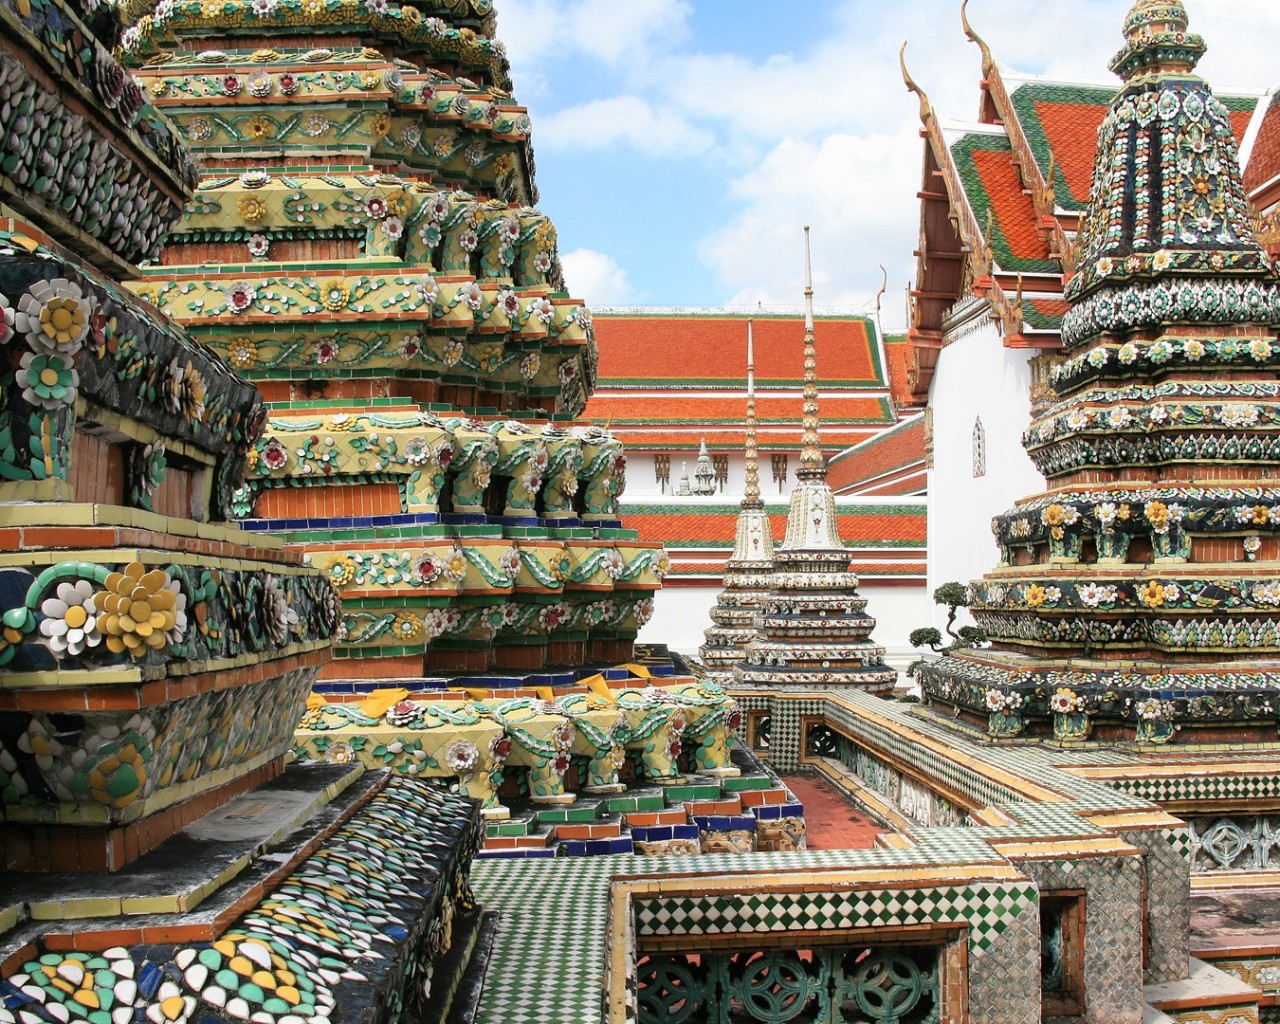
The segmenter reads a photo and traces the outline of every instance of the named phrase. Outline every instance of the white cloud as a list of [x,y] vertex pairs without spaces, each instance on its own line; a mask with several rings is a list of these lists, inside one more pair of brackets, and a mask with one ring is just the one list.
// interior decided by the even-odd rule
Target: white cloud
[[562,60],[567,52],[580,52],[608,65],[623,61],[634,62],[649,49],[662,50],[678,44],[687,37],[687,20],[692,12],[691,4],[684,0],[580,0],[507,0],[500,9],[499,32],[507,47],[517,78],[527,72],[539,73],[541,62]]
[[802,300],[802,225],[812,226],[816,301],[820,304],[870,306],[881,283],[880,263],[886,265],[894,285],[910,271],[910,247],[903,251],[904,228],[917,214],[914,182],[920,172],[916,133],[908,127],[893,135],[834,134],[818,141],[787,139],[770,151],[756,167],[730,183],[730,195],[742,204],[739,216],[700,242],[699,254],[731,294],[729,305],[780,304],[797,306]]
[[[908,64],[942,116],[959,119],[976,117],[982,55],[962,34],[957,0],[916,0],[904,5],[875,0],[832,0],[823,29],[807,35],[778,31],[774,54],[758,58],[686,45],[692,5],[686,0],[505,0],[500,24],[517,68],[517,88],[566,60],[565,53],[589,54],[602,73],[580,77],[567,109],[535,110],[535,145],[591,152],[628,147],[648,159],[681,160],[729,198],[730,214],[702,239],[690,239],[710,273],[705,303],[796,302],[800,287],[800,226],[813,224],[819,303],[866,304],[880,287],[880,264],[890,272],[885,325],[901,321],[899,295],[912,273],[919,212],[917,199],[922,153],[916,102],[903,88],[897,65],[898,46],[909,39]],[[1069,4],[1047,4],[1039,0],[969,0],[969,18],[1003,64],[1021,71],[1118,84],[1106,66],[1122,43],[1121,22],[1132,0],[1074,0]],[[1280,5],[1273,0],[1188,0],[1192,31],[1203,34],[1210,48],[1200,70],[1218,89],[1265,88],[1280,78],[1273,52],[1280,33]],[[646,189],[639,171],[624,199],[635,218],[662,224],[662,193]],[[584,290],[593,303],[620,301]],[[665,229],[674,238],[686,227],[674,222]]]
[[628,279],[627,272],[608,255],[591,249],[581,248],[562,255],[567,288],[573,297],[582,298],[594,306],[624,306],[636,303],[636,296]]
[[612,150],[621,145],[629,145],[650,156],[662,157],[698,154],[707,150],[714,143],[714,135],[709,131],[695,127],[673,111],[655,109],[644,99],[633,95],[593,101],[555,113],[539,121],[538,146],[579,150]]

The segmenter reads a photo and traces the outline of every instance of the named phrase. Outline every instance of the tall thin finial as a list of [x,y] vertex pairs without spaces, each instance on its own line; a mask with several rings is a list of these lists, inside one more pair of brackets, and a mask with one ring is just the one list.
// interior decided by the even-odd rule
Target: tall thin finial
[[753,321],[749,317],[748,322],[747,353],[747,393],[745,449],[746,461],[746,480],[742,505],[743,509],[763,507],[760,490],[757,445],[753,331]]
[[805,320],[803,398],[803,427],[801,465],[797,475],[801,479],[825,480],[826,472],[822,455],[819,428],[818,382],[813,302],[812,274],[810,244],[810,227],[805,225]]

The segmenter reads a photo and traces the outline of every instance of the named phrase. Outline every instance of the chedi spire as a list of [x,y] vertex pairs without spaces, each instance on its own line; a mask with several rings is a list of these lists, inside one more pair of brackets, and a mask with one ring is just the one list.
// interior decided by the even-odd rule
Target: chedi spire
[[734,670],[735,685],[768,687],[795,686],[824,689],[851,686],[876,693],[888,693],[896,683],[896,672],[884,664],[885,649],[868,640],[876,621],[865,613],[866,600],[858,595],[858,577],[850,571],[849,553],[839,537],[835,500],[826,478],[819,437],[818,386],[809,229],[805,227],[805,350],[802,463],[789,507],[786,539],[776,553],[772,588],[762,603],[758,637],[747,646],[744,656]]
[[1139,0],[1125,21],[1126,44],[1111,66],[1125,80],[1100,129],[1090,207],[1079,236],[1081,267],[1065,292],[1072,305],[1061,330],[1069,355],[1050,375],[1057,398],[1024,434],[1024,446],[1048,482],[1047,493],[1025,499],[993,522],[1002,557],[996,570],[970,586],[970,611],[992,642],[991,650],[961,652],[921,669],[925,700],[982,718],[992,736],[1053,734],[1062,741],[1085,741],[1095,731],[1144,743],[1193,742],[1201,734],[1225,743],[1224,728],[1246,740],[1275,727],[1280,649],[1280,508],[1271,482],[1280,466],[1280,424],[1275,415],[1280,365],[1280,285],[1251,228],[1229,114],[1194,70],[1205,43],[1189,33],[1185,7],[1176,0]]

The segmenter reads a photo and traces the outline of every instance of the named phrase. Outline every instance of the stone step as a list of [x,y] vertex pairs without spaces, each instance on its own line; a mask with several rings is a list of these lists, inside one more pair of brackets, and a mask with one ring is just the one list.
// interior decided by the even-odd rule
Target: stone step
[[1189,960],[1188,977],[1182,980],[1144,986],[1144,1001],[1155,1011],[1162,1013],[1173,1021],[1194,1024],[1207,1020],[1238,1021],[1242,1024],[1255,1024],[1259,1019],[1258,1001],[1262,996],[1259,990],[1220,969],[1194,957]]
[[676,807],[653,812],[632,812],[624,815],[624,820],[629,828],[666,825],[685,824],[689,820],[682,804]]
[[794,803],[794,798],[790,792],[785,789],[777,788],[762,788],[740,792],[738,796],[744,808]]
[[722,790],[718,784],[701,783],[686,783],[667,787],[662,791],[667,806],[671,806],[691,800],[716,800],[722,796]]
[[642,790],[635,790],[617,796],[605,798],[604,805],[610,813],[651,812],[662,811],[667,805],[662,791],[655,788],[647,788]]
[[538,825],[549,826],[570,823],[593,823],[613,812],[601,801],[596,799],[578,800],[574,804],[539,807],[533,812]]

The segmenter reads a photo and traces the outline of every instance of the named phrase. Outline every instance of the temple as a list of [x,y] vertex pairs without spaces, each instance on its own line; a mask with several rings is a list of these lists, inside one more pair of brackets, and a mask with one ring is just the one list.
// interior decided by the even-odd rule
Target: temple
[[530,116],[516,101],[490,0],[120,0],[0,0],[0,688],[0,1024],[785,1024],[1263,1024],[1280,1019],[1279,512],[1272,495],[1280,340],[1280,107],[1275,94],[1215,94],[1195,70],[1205,48],[1183,0],[1136,0],[1121,24],[1120,87],[1043,80],[1004,68],[960,9],[983,81],[977,122],[945,122],[901,60],[924,137],[918,261],[906,334],[885,334],[876,318],[816,312],[806,227],[804,314],[618,310],[598,318],[564,281],[555,227],[537,206]]

